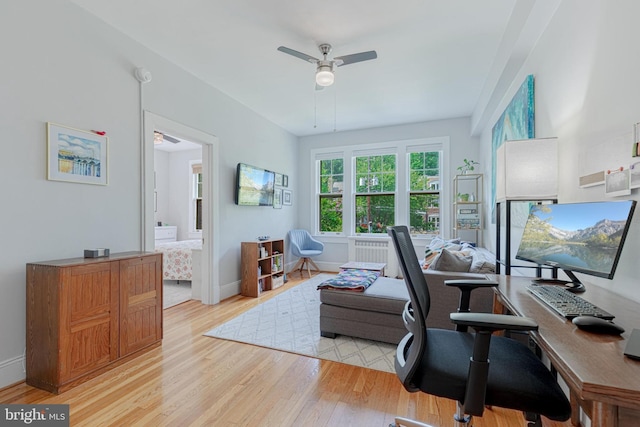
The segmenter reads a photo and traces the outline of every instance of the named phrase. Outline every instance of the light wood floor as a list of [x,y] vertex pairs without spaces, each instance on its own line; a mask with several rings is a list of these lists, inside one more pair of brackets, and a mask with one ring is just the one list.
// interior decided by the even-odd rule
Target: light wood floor
[[[0,390],[0,403],[70,404],[71,426],[241,426],[388,426],[397,415],[420,420],[436,426],[453,426],[454,402],[417,393],[407,393],[393,374],[202,336],[205,332],[265,300],[299,283],[298,274],[290,281],[278,290],[266,293],[259,298],[233,297],[215,306],[207,306],[193,300],[164,310],[164,335],[163,344],[139,357],[60,395],[54,395],[22,383]],[[485,411],[484,417],[475,419],[475,427],[509,427],[525,425],[519,412],[493,408]],[[545,420],[545,427],[569,427],[569,423],[556,423]]]

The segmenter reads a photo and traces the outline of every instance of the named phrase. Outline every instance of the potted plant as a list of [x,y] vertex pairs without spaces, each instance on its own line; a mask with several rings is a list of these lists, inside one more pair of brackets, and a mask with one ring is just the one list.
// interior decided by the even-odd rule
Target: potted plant
[[463,165],[458,167],[457,169],[462,175],[467,174],[467,172],[472,171],[474,170],[474,166],[479,164],[479,163],[473,160],[469,160],[465,158],[464,160],[463,158]]
[[469,194],[467,193],[458,193],[457,196],[457,200],[460,202],[468,202],[469,200]]

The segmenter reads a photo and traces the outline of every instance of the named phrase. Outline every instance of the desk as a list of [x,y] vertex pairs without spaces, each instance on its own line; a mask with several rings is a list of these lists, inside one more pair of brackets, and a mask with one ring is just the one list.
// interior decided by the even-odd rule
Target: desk
[[531,337],[548,357],[555,368],[570,388],[573,411],[571,420],[573,425],[579,425],[579,405],[591,419],[593,426],[610,427],[637,426],[640,415],[640,361],[634,361],[624,356],[623,351],[633,328],[640,328],[640,305],[600,287],[585,283],[587,291],[580,296],[615,315],[614,321],[624,327],[627,331],[621,336],[599,335],[580,330],[569,321],[557,314],[529,293],[526,288],[530,282],[530,278],[507,276],[493,276],[500,284],[495,290],[494,312],[506,312],[535,319],[539,326],[538,331],[532,332]]

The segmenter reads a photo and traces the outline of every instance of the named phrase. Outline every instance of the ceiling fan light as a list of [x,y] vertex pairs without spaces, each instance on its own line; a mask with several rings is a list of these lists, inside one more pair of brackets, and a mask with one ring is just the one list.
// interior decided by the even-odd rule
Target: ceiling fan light
[[319,66],[316,75],[316,83],[320,86],[331,86],[334,82],[334,74],[330,66]]

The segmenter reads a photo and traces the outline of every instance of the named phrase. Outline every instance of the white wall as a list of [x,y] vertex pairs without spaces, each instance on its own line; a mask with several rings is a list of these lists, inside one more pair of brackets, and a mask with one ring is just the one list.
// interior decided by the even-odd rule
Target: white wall
[[[559,202],[612,200],[604,197],[604,186],[583,189],[578,187],[578,177],[585,174],[631,164],[632,125],[640,120],[640,89],[638,73],[640,66],[635,21],[640,12],[640,3],[634,0],[606,1],[564,0],[546,30],[529,56],[486,129],[482,131],[481,161],[487,174],[490,156],[491,128],[527,74],[535,75],[535,124],[537,137],[559,137]],[[632,226],[613,281],[580,275],[581,279],[607,288],[640,302],[640,288],[638,282],[640,271],[637,255],[640,251],[640,212],[636,211]],[[632,195],[615,199],[639,199],[638,190],[633,190]],[[495,232],[493,227],[489,233],[491,246],[495,249]],[[625,152],[621,157],[612,153]],[[587,170],[597,165],[598,170]]]
[[170,153],[163,151],[155,150],[154,153],[155,190],[157,194],[156,200],[155,200],[157,208],[154,214],[154,226],[158,222],[167,223],[167,225],[174,225],[169,222],[170,212],[169,196],[170,192],[170,178],[169,165]]
[[[348,146],[438,137],[449,137],[451,149],[447,167],[450,175],[443,178],[443,191],[451,190],[451,183],[457,167],[463,164],[463,158],[478,159],[479,138],[470,136],[470,122],[469,118],[452,119],[352,131],[338,132],[320,135],[301,137],[298,158],[298,163],[305,166],[303,170],[312,172],[301,174],[298,184],[300,190],[294,199],[298,216],[298,227],[310,230],[316,229],[312,223],[313,215],[314,198],[312,178],[314,178],[315,165],[311,157],[311,150],[318,148]],[[325,249],[322,255],[316,258],[323,266],[340,265],[348,260],[347,237],[331,237],[321,236],[317,238],[325,243]]]
[[192,182],[191,161],[202,161],[202,149],[198,149],[172,152],[166,152],[155,150],[154,157],[156,161],[156,181],[161,183],[161,187],[157,188],[158,210],[155,215],[155,222],[160,221],[164,224],[178,226],[178,240],[185,240],[199,238],[193,232],[190,236],[189,219],[192,211],[190,211]]
[[[140,133],[141,109],[138,83],[133,74],[135,67],[144,66],[152,72],[153,80],[144,85],[143,109],[218,137],[220,143],[219,199],[220,224],[224,225],[216,237],[220,242],[220,285],[236,286],[240,278],[240,241],[253,240],[259,235],[283,236],[295,221],[293,209],[244,208],[233,205],[234,167],[240,161],[268,167],[296,177],[296,138],[240,104],[64,0],[41,0],[29,2],[4,2],[0,16],[0,39],[12,41],[3,47],[3,65],[0,69],[0,126],[3,136],[3,154],[0,158],[0,178],[3,183],[0,219],[3,227],[0,264],[0,388],[23,379],[22,357],[25,346],[25,264],[29,262],[82,256],[83,248],[108,247],[113,253],[141,248]],[[109,186],[98,186],[46,181],[46,125],[47,121],[87,130],[104,130],[109,137]]]

